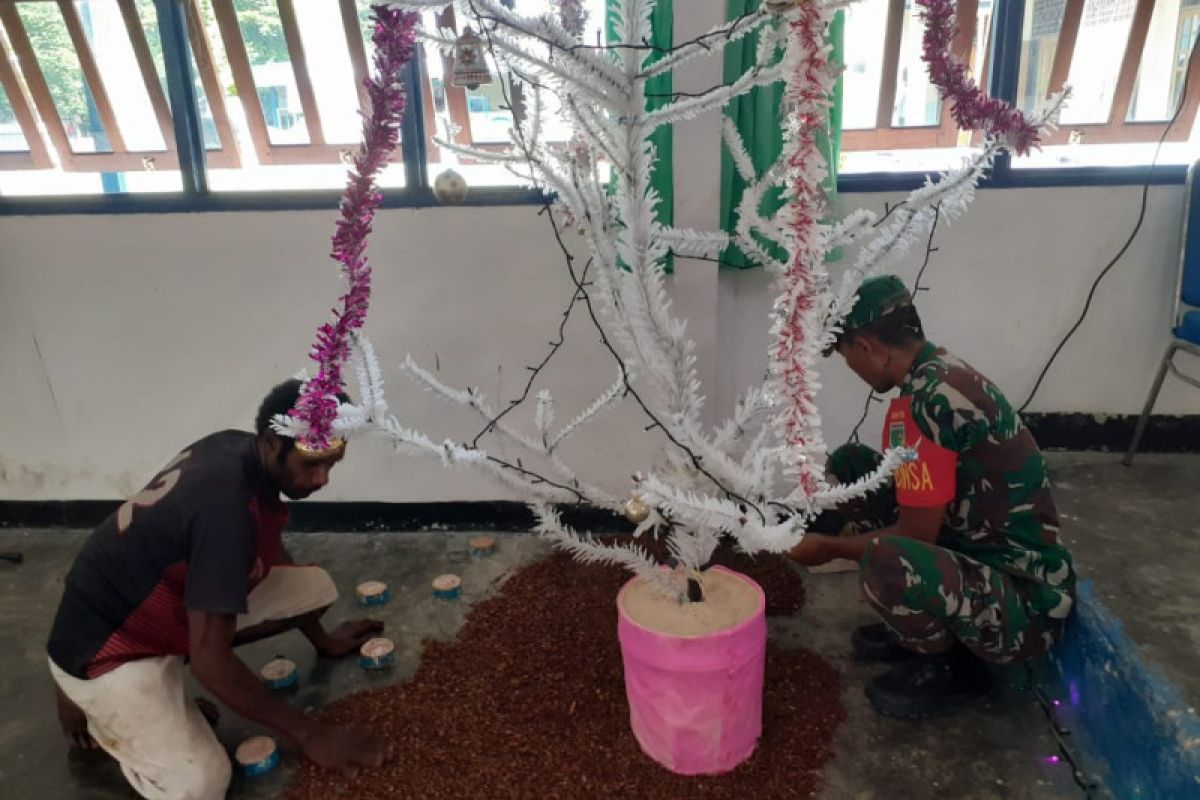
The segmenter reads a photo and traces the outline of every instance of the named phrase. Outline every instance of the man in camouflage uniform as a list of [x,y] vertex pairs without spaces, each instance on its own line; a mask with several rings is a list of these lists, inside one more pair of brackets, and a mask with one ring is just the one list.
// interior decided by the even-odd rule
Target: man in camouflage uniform
[[[902,662],[867,685],[867,696],[877,712],[900,717],[923,716],[952,708],[987,691],[989,663],[1010,663],[1036,658],[1057,641],[1073,605],[1075,580],[1071,556],[1058,539],[1059,524],[1044,460],[1032,436],[1002,393],[987,379],[964,362],[926,340],[910,295],[898,277],[884,276],[864,282],[835,347],[853,371],[880,394],[899,388],[884,420],[883,447],[909,447],[917,456],[897,470],[890,485],[819,519],[815,529],[791,552],[794,559],[811,567],[839,557],[859,560],[863,595],[884,622],[858,628],[851,637],[856,652],[867,659]],[[865,445],[851,444],[832,452],[828,469],[832,479],[848,484],[872,472],[882,457]]]

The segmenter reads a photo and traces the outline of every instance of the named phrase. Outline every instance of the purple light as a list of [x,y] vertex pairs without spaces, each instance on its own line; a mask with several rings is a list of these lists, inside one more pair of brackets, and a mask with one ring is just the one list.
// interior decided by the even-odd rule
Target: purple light
[[1069,685],[1069,693],[1071,704],[1077,707],[1080,703],[1080,691],[1077,683],[1071,682]]
[[1061,707],[1062,703],[1060,699],[1054,699],[1052,702],[1053,706],[1057,708],[1057,707]]
[[1045,763],[1053,765],[1060,763],[1061,759],[1058,755],[1052,755],[1044,759]]

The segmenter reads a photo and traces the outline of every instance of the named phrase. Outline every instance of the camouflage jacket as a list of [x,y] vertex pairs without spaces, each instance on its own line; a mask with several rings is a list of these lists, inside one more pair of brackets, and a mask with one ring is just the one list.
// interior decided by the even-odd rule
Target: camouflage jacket
[[[903,467],[895,476],[900,505],[919,505],[922,494],[947,504],[947,514],[938,544],[1016,577],[1035,610],[1054,618],[1065,618],[1073,606],[1075,575],[1071,555],[1059,540],[1060,523],[1051,493],[1045,461],[1033,437],[1000,390],[976,370],[943,349],[927,342],[916,357],[892,409],[903,409],[911,435],[920,443],[918,461]],[[924,461],[941,464],[947,480],[941,482],[940,497],[934,498]],[[884,444],[894,446],[900,439],[898,423],[885,423]],[[932,481],[938,483],[935,466]]]

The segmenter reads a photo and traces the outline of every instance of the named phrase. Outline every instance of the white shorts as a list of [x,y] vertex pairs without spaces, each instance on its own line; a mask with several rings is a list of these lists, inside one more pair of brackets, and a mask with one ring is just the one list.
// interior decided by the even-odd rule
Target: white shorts
[[[232,773],[229,758],[200,711],[185,693],[183,657],[164,656],[132,661],[91,680],[80,680],[62,671],[52,660],[49,665],[53,678],[66,696],[86,714],[90,734],[97,744],[118,761],[130,785],[143,797],[158,800],[214,800],[225,797]],[[247,613],[236,619],[239,631],[266,621],[290,619],[333,604],[339,594],[327,572],[317,566],[276,566],[247,597]]]

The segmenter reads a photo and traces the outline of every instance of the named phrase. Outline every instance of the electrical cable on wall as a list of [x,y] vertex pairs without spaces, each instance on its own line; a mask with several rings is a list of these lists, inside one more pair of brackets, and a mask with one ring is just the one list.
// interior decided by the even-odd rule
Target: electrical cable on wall
[[[1055,360],[1085,320],[1100,284],[1127,252],[1143,226],[1148,204],[1148,195],[1153,173],[1166,138],[1180,115],[1187,97],[1192,68],[1200,41],[1199,37],[1193,41],[1177,106],[1158,141],[1143,184],[1138,215],[1132,230],[1122,246],[1096,277],[1091,285],[1079,317],[1058,344],[1041,370],[1035,383],[1027,398],[1018,409],[1018,413],[1024,413],[1033,400]],[[1032,670],[1027,668],[1031,687],[1035,697],[1049,721],[1060,752],[1071,768],[1072,777],[1087,798],[1095,797],[1096,785],[1084,773],[1073,750],[1064,737],[1071,732],[1060,727],[1054,712]]]
[[1193,43],[1185,71],[1184,80],[1176,108],[1158,141],[1143,184],[1139,211],[1135,225],[1123,245],[1097,276],[1092,283],[1083,308],[1078,318],[1058,344],[1042,369],[1032,389],[1023,404],[1017,409],[1019,414],[1025,412],[1034,399],[1052,365],[1066,345],[1081,326],[1090,310],[1092,302],[1100,284],[1118,262],[1123,258],[1142,228],[1148,205],[1148,195],[1154,169],[1167,136],[1180,115],[1188,95],[1189,82],[1200,39],[1199,36]]

